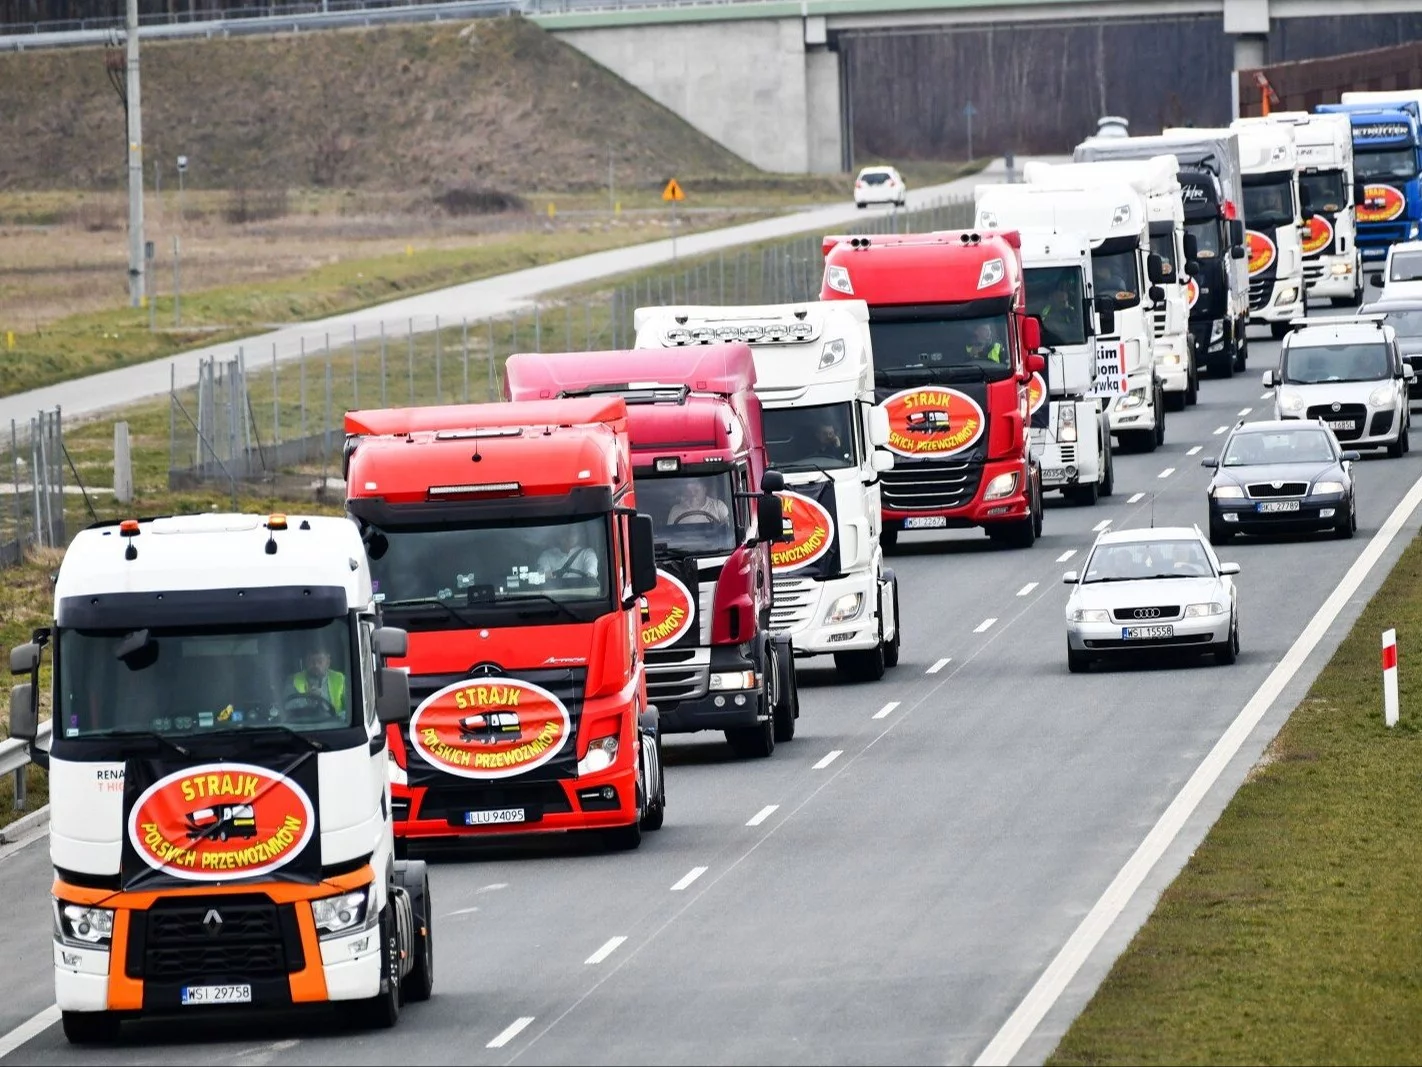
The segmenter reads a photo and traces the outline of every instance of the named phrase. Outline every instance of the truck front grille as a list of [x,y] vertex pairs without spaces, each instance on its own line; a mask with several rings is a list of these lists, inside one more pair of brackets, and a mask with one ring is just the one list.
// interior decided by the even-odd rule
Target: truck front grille
[[655,649],[647,651],[646,689],[648,701],[660,707],[669,706],[686,700],[699,699],[709,692],[709,649]]
[[1251,280],[1249,284],[1249,307],[1252,312],[1262,309],[1267,303],[1273,287],[1273,278],[1261,280]]
[[187,980],[215,983],[276,977],[302,970],[305,964],[293,905],[278,905],[262,894],[169,898],[158,900],[149,910],[132,912],[126,968],[129,977],[164,982]]
[[983,464],[966,461],[914,463],[882,473],[882,504],[885,508],[902,511],[941,511],[959,508],[968,504],[975,498],[983,472]]
[[788,576],[776,576],[773,580],[773,600],[771,626],[772,632],[782,632],[794,630],[806,624],[809,620],[817,599],[816,583],[811,579]]

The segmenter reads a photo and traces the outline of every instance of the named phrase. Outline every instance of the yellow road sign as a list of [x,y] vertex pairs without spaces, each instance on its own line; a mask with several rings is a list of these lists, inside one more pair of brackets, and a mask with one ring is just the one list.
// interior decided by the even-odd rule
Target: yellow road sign
[[685,198],[683,191],[675,178],[671,178],[665,188],[662,195],[663,200],[669,202],[676,202],[683,201]]

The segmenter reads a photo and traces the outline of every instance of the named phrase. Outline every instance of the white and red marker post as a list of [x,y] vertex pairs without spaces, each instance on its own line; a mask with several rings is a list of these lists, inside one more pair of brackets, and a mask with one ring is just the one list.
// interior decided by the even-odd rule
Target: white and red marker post
[[1396,629],[1389,629],[1382,634],[1382,657],[1384,704],[1385,725],[1389,727],[1395,726],[1399,719],[1398,663],[1397,660]]

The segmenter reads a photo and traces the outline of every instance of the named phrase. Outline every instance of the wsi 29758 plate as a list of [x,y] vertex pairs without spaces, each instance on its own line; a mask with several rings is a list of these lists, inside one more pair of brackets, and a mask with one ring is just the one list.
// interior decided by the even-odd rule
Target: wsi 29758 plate
[[184,986],[181,991],[181,1003],[186,1006],[191,1005],[207,1006],[212,1005],[250,1003],[252,999],[252,988],[250,984],[228,984],[224,985]]

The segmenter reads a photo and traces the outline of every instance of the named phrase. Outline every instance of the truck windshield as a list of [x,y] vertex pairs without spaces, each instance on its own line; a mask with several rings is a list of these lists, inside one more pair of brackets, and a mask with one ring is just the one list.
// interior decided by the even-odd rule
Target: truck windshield
[[1313,211],[1335,213],[1343,209],[1347,196],[1345,188],[1343,171],[1326,171],[1300,175],[1299,180],[1301,195],[1306,191],[1308,195],[1308,205]]
[[645,478],[639,473],[635,478],[638,510],[653,518],[655,540],[677,550],[700,556],[728,553],[736,547],[737,537],[730,471],[701,475],[664,475]]
[[394,613],[431,608],[464,625],[481,612],[517,609],[550,616],[548,621],[587,621],[609,610],[609,557],[608,516],[598,515],[586,519],[371,527],[366,530],[375,593],[383,599],[384,611]]
[[1161,258],[1163,274],[1167,281],[1174,281],[1176,276],[1175,250],[1173,233],[1151,235],[1150,240],[1151,251]]
[[1365,182],[1407,181],[1418,175],[1415,147],[1400,147],[1387,149],[1355,149],[1354,163],[1356,179]]
[[1284,382],[1302,384],[1385,380],[1390,377],[1390,362],[1387,345],[1378,343],[1351,344],[1341,343],[1292,348],[1287,351],[1282,369]]
[[1038,316],[1044,343],[1049,346],[1078,345],[1086,342],[1085,305],[1082,282],[1082,271],[1075,266],[1026,268],[1025,273],[1027,314]]
[[352,708],[361,706],[359,676],[351,669],[351,623],[346,617],[315,624],[270,624],[204,628],[156,628],[134,631],[61,630],[58,640],[58,724],[67,740],[116,732],[147,731],[162,735],[205,734],[278,726],[301,732],[326,731],[352,725]]
[[870,325],[876,382],[889,386],[902,384],[1005,380],[1014,373],[1008,343],[1008,323],[1005,315],[982,318],[872,321]]
[[1140,303],[1139,270],[1137,252],[1134,248],[1112,253],[1093,253],[1092,258],[1094,293],[1113,299],[1116,309],[1123,309],[1135,306]]
[[1292,184],[1290,175],[1271,175],[1261,179],[1247,180],[1243,192],[1245,224],[1250,228],[1258,229],[1290,225],[1295,218]]
[[857,466],[853,428],[853,405],[849,402],[835,404],[771,409],[763,409],[763,421],[769,464],[782,472],[842,469]]
[[1219,221],[1215,219],[1186,223],[1186,232],[1194,236],[1197,244],[1197,259],[1212,259],[1218,256],[1222,245]]

